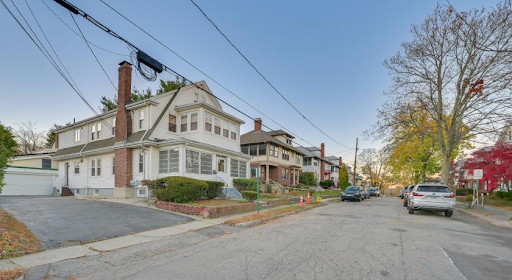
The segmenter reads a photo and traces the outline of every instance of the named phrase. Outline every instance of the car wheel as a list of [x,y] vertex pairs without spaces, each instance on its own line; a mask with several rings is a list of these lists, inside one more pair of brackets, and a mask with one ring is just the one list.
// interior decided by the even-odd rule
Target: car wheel
[[447,210],[449,211],[445,211],[445,216],[448,217],[452,217],[453,213],[453,210]]
[[414,214],[415,211],[412,207],[408,209],[408,213],[410,214]]
[[346,200],[342,199],[340,200],[343,202]]
[[363,200],[360,198],[359,197],[358,202],[361,202]]
[[407,201],[405,199],[403,205],[405,207],[407,207]]

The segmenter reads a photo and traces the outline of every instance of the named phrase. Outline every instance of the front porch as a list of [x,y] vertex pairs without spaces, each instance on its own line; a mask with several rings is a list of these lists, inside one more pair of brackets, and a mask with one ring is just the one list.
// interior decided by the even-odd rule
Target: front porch
[[299,177],[302,172],[302,168],[295,166],[282,166],[275,164],[251,164],[251,178],[256,180],[256,169],[260,169],[260,180],[262,183],[271,184],[274,182],[287,186],[296,186],[299,182]]

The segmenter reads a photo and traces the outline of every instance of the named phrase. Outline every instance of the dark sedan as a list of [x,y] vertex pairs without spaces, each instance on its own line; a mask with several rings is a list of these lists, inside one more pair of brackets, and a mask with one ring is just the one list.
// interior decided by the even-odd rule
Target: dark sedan
[[353,201],[357,201],[359,202],[363,200],[363,191],[361,187],[355,186],[350,186],[352,187],[347,187],[341,196],[341,201],[349,200]]

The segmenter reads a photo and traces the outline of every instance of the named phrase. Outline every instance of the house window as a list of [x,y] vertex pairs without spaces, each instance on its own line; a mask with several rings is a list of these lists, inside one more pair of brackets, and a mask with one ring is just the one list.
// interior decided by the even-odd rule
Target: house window
[[236,125],[231,123],[230,125],[231,137],[232,140],[236,140],[237,138],[237,127]]
[[80,172],[80,163],[78,162],[74,162],[74,174],[79,174]]
[[137,189],[138,193],[137,196],[142,197],[146,196],[146,189],[144,188],[141,188]]
[[249,146],[242,146],[241,148],[241,152],[245,154],[248,154],[249,148]]
[[227,138],[229,137],[229,123],[225,121],[223,123],[223,136]]
[[92,129],[91,132],[92,130],[91,135],[91,140],[95,140],[96,130],[96,125],[94,125],[90,128]]
[[310,158],[304,158],[303,161],[303,165],[307,166],[311,165],[312,159]]
[[257,174],[259,167],[253,166],[251,168],[251,177],[253,178],[257,177]]
[[91,160],[91,176],[93,177],[102,175],[101,174],[101,160],[100,158],[96,158]]
[[313,160],[313,164],[314,166],[318,166],[318,162],[315,160]]
[[257,145],[251,145],[250,148],[250,155],[255,156],[257,156]]
[[205,116],[205,131],[211,132],[212,128],[212,115],[206,113]]
[[159,173],[175,173],[179,172],[179,151],[175,150],[161,150],[159,153]]
[[212,160],[213,156],[212,154],[202,153],[201,152],[200,160],[201,158],[200,165],[201,174],[205,174],[210,175],[212,174],[213,167],[213,163]]
[[144,111],[140,111],[139,122],[139,129],[142,129],[144,118]]
[[194,102],[198,102],[199,100],[199,94],[198,93],[194,93]]
[[289,170],[287,169],[282,169],[282,179],[288,179],[289,175]]
[[99,191],[100,190],[96,189],[94,191],[94,196],[99,196]]
[[187,130],[187,124],[188,120],[187,119],[187,115],[181,115],[181,132],[186,132]]
[[299,166],[302,161],[302,157],[298,154],[296,154],[296,164],[299,164]]
[[101,139],[101,133],[102,125],[101,123],[97,123],[97,139]]
[[42,168],[45,169],[51,169],[52,162],[51,159],[42,159]]
[[176,132],[176,116],[175,116],[171,114],[169,114],[169,121],[168,130],[171,132]]
[[278,152],[278,147],[273,145],[270,145],[270,155],[276,157],[278,157],[279,153]]
[[232,140],[236,140],[236,136],[237,136],[236,132],[231,132],[231,138]]
[[218,118],[214,118],[214,124],[215,126],[214,130],[215,134],[220,135],[221,133],[221,120]]
[[234,159],[231,159],[230,174],[231,177],[246,178],[246,168],[247,162],[242,161]]
[[260,155],[266,155],[266,144],[260,144],[258,145],[259,151],[258,150],[259,154]]
[[112,175],[115,175],[115,156],[113,156],[112,159]]
[[142,152],[140,152],[139,155],[138,169],[139,173],[143,173],[144,171],[144,153]]
[[112,135],[115,135],[116,119],[117,118],[113,118],[112,127],[112,132],[111,130]]
[[189,173],[199,174],[200,169],[199,168],[200,161],[199,156],[199,152],[190,150],[186,150],[186,172]]
[[75,195],[79,195],[80,193],[79,189],[75,189],[75,191],[74,189]]
[[92,177],[96,176],[96,167],[95,169],[96,163],[94,159],[91,162],[91,175]]
[[196,113],[192,113],[191,116],[191,129],[189,130],[193,131],[197,130],[198,122],[198,114]]
[[80,133],[80,129],[75,129],[74,134],[75,132],[75,142],[80,142],[80,135],[81,137]]
[[289,160],[290,156],[290,153],[287,149],[286,151],[283,147],[282,152],[282,159],[285,160]]
[[290,145],[292,145],[292,140],[290,138],[286,138],[286,143]]

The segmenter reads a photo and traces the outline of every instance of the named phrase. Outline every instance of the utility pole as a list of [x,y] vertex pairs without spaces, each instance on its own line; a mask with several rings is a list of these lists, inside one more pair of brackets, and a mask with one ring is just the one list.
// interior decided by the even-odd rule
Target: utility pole
[[358,143],[358,138],[356,138],[356,142],[355,157],[354,164],[353,181],[353,186],[356,186],[356,177],[357,159]]

